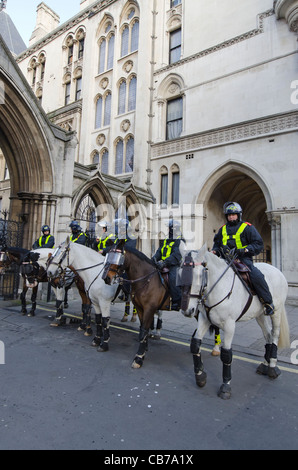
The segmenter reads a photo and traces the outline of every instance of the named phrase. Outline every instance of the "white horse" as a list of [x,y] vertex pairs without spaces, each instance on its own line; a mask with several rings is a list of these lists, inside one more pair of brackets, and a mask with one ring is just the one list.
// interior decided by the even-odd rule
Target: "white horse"
[[101,254],[92,249],[76,243],[69,242],[69,237],[65,243],[55,252],[48,265],[47,272],[49,279],[60,277],[68,267],[74,272],[78,274],[84,282],[86,292],[95,310],[95,318],[97,329],[96,335],[92,343],[93,346],[99,346],[97,351],[106,351],[110,348],[108,344],[110,337],[109,327],[110,325],[110,314],[111,302],[115,296],[118,286],[114,285],[110,286],[106,284],[102,278],[103,267],[105,259]]
[[[207,250],[205,245],[198,251],[191,251],[193,279],[190,283],[191,287],[182,300],[182,313],[188,317],[199,312],[197,330],[191,342],[196,382],[199,387],[203,387],[206,383],[207,376],[203,364],[201,356],[201,343],[204,336],[211,325],[219,327],[224,333],[224,338],[221,350],[221,359],[223,363],[223,382],[217,395],[224,399],[231,398],[231,385],[232,342],[237,321],[247,321],[255,318],[262,329],[266,344],[265,349],[265,360],[257,369],[258,373],[274,378],[278,377],[280,372],[277,366],[277,345],[281,348],[290,347],[289,329],[285,306],[288,288],[287,282],[284,276],[277,268],[265,263],[256,263],[255,265],[264,275],[272,295],[275,308],[275,313],[269,317],[264,315],[264,308],[256,295],[251,297],[243,282],[228,263]],[[267,323],[267,319],[271,321],[272,331]]]

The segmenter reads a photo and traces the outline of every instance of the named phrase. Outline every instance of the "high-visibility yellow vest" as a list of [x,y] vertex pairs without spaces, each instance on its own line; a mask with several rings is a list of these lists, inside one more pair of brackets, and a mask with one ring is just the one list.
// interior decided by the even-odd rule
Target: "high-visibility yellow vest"
[[70,236],[70,241],[75,242],[77,241],[80,236],[84,235],[84,232],[81,232],[78,237],[73,239],[73,235]]
[[100,236],[99,242],[97,246],[97,250],[104,249],[106,248],[106,244],[109,238],[113,237],[115,235],[111,234],[106,237],[106,238],[102,240],[102,239]]
[[[41,248],[42,244],[42,237],[43,239],[42,235],[39,239],[39,245]],[[50,239],[51,235],[49,234],[46,239],[45,242],[46,245],[49,239]]]
[[228,240],[230,239],[234,239],[236,244],[237,249],[245,248],[248,245],[243,245],[240,237],[247,225],[247,223],[243,222],[237,231],[236,234],[232,235],[228,235],[227,232],[226,225],[223,226],[222,231],[222,243],[224,246],[227,245]]
[[[168,243],[166,238],[164,241],[163,247],[161,249],[161,259],[164,260],[170,256],[172,250],[173,244],[174,246],[175,241]],[[178,239],[182,237],[180,236],[176,238]]]

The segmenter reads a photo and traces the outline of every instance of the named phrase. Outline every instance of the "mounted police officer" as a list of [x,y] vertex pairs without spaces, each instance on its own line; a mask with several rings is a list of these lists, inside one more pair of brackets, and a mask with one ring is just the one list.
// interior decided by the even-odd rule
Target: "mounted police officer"
[[112,232],[111,228],[111,224],[104,220],[98,223],[98,224],[102,229],[102,235],[96,239],[94,243],[93,248],[97,251],[102,254],[106,254],[106,249],[110,247],[114,244],[115,240],[115,234]]
[[55,239],[53,235],[50,234],[50,227],[47,225],[43,225],[41,229],[41,231],[43,235],[37,239],[34,243],[32,247],[33,249],[44,248],[53,248],[55,243]]
[[152,259],[156,262],[156,264],[159,269],[163,269],[164,267],[169,268],[169,285],[170,293],[172,300],[172,304],[171,309],[178,311],[180,310],[181,300],[181,290],[176,284],[176,273],[177,269],[180,265],[182,257],[179,249],[181,241],[185,242],[183,240],[180,228],[180,223],[172,219],[171,218],[168,224],[169,230],[169,236],[164,240],[163,245],[159,247]]
[[265,305],[265,315],[271,315],[275,312],[271,293],[263,274],[260,270],[255,267],[253,263],[253,256],[258,255],[263,249],[263,241],[261,236],[254,226],[247,222],[242,222],[242,207],[236,202],[226,202],[223,209],[226,217],[227,223],[220,228],[214,239],[214,244],[211,251],[219,256],[222,254],[222,250],[224,251],[236,248],[239,259],[250,269],[250,278],[253,286],[260,300]]
[[85,245],[87,244],[88,237],[87,236],[82,229],[79,224],[78,221],[72,221],[69,226],[71,228],[72,234],[70,237],[70,241],[80,244]]

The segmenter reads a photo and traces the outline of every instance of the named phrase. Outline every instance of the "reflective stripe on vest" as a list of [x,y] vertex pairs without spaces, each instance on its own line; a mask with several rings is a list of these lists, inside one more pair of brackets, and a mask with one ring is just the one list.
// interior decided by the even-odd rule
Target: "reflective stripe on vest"
[[102,240],[101,236],[99,242],[97,246],[97,248],[99,251],[102,247],[104,249],[106,248],[106,244],[109,238],[110,238],[114,235],[112,234],[108,235],[104,240]]
[[[42,244],[42,237],[43,239],[42,235],[39,239],[39,245],[41,248]],[[45,241],[45,244],[47,244],[49,239],[51,236],[52,235],[48,235]]]
[[81,235],[85,235],[84,234],[82,231],[77,238],[73,239],[73,235],[70,236],[70,241],[75,242],[76,242]]
[[[172,243],[167,244],[167,239],[165,239],[164,242],[163,247],[161,249],[161,259],[164,260],[170,256],[172,250],[173,244],[174,246],[175,241],[171,242]],[[182,237],[180,236],[176,238],[178,239]]]
[[237,230],[236,234],[232,235],[228,235],[227,232],[226,225],[223,226],[222,231],[222,243],[224,246],[227,245],[228,240],[230,239],[234,239],[236,244],[237,249],[245,248],[248,245],[242,245],[241,239],[240,237],[247,225],[246,223],[242,223],[238,230]]

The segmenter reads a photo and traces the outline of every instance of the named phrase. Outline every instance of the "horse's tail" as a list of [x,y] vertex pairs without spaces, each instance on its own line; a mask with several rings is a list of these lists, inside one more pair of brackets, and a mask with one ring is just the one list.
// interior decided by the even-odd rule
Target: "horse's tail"
[[289,348],[290,346],[290,339],[289,326],[286,312],[285,307],[283,304],[281,307],[280,332],[280,333],[278,345],[279,348]]

